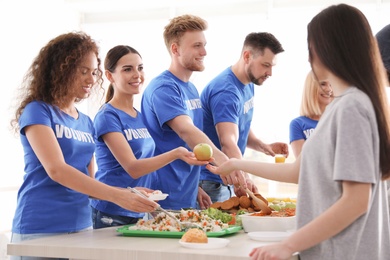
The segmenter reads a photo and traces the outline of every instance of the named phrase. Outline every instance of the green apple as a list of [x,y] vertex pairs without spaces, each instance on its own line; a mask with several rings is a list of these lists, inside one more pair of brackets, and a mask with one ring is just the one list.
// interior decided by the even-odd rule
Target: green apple
[[196,145],[193,150],[194,153],[196,158],[201,161],[209,161],[213,154],[213,151],[210,145],[206,143],[200,143]]

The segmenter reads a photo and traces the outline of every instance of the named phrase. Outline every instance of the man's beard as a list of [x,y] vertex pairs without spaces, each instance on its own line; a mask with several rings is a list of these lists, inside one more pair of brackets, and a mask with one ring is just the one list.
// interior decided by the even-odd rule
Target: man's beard
[[204,70],[205,69],[205,65],[204,67],[203,63],[199,63],[199,64],[195,62],[187,62],[189,63],[185,63],[185,68],[191,71],[200,71],[200,72]]
[[260,85],[258,86],[262,85],[265,80],[264,77],[256,78],[255,78],[253,74],[250,70],[249,68],[248,72],[248,76],[250,81],[251,82],[256,85]]

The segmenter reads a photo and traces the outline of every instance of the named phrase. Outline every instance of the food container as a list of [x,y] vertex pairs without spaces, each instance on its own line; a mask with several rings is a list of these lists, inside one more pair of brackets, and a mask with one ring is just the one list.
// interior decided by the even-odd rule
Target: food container
[[264,231],[291,231],[296,229],[296,216],[281,217],[273,216],[251,216],[252,212],[248,214],[244,214],[240,216],[242,223],[243,228],[245,232]]
[[282,154],[276,154],[274,158],[275,158],[275,163],[284,163],[286,158],[286,155]]

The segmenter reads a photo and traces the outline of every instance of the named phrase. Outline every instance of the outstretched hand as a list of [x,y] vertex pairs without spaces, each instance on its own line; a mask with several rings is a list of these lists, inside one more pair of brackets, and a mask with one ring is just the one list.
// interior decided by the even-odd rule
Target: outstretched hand
[[185,162],[191,165],[203,166],[209,163],[214,159],[212,158],[208,161],[200,161],[196,158],[194,153],[190,151],[183,147],[180,147],[176,149],[178,149],[180,153],[180,157],[179,158]]
[[239,170],[236,170],[225,176],[220,176],[222,180],[225,185],[234,185],[236,188],[236,186],[246,188],[247,186],[245,178],[243,172]]
[[246,182],[245,177],[242,171],[233,168],[233,166],[232,162],[238,159],[234,158],[231,158],[226,161],[219,166],[215,166],[214,164],[207,164],[206,167],[209,171],[220,176],[224,184],[227,185],[241,186],[245,189],[247,186]]
[[222,165],[216,166],[211,164],[207,164],[206,167],[209,171],[215,174],[220,175],[223,177],[228,175],[232,172],[236,170],[238,170],[233,167],[233,161],[238,159],[232,158],[221,164]]
[[274,142],[276,143],[271,143],[270,145],[272,149],[275,154],[284,154],[286,158],[289,156],[289,151],[288,144],[280,142]]
[[286,143],[278,142],[274,142],[276,143],[267,144],[262,147],[264,153],[271,156],[275,156],[275,154],[284,154],[286,158],[288,157],[289,153],[288,145]]

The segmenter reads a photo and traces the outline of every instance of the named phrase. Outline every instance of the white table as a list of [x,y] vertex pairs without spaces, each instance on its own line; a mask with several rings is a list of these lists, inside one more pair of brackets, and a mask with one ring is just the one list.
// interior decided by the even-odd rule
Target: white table
[[[230,242],[226,247],[218,249],[204,249],[204,250],[184,248],[179,243],[179,238],[126,237],[115,231],[117,227],[86,231],[78,233],[36,239],[19,243],[10,243],[7,247],[7,254],[14,255],[68,258],[74,260],[88,259],[93,260],[117,260],[150,259],[173,260],[177,259],[200,260],[225,260],[248,259],[249,253],[253,248],[265,244],[264,242],[251,240],[243,230],[231,235],[222,237],[230,240]],[[297,259],[296,256],[291,259]]]

